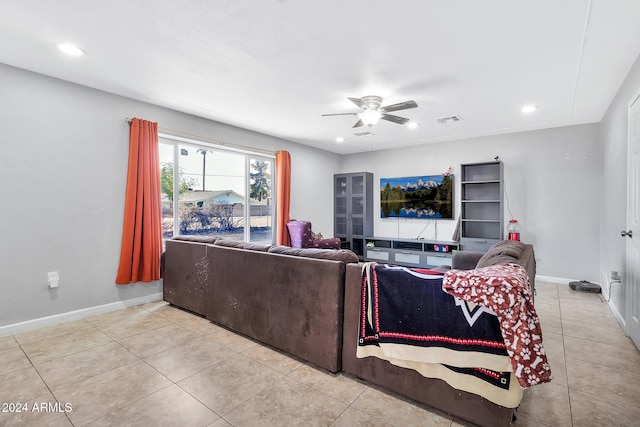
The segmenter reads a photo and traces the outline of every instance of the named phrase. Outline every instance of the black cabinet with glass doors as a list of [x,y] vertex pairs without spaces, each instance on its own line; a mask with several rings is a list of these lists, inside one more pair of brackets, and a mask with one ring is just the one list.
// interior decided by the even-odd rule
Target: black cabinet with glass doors
[[340,238],[342,248],[352,250],[362,260],[364,255],[365,236],[373,236],[373,174],[368,172],[340,174],[334,175],[334,237]]

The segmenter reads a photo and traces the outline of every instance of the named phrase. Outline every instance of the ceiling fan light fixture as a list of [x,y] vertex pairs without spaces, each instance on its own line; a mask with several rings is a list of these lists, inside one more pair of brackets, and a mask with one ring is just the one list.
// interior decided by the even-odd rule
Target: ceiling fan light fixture
[[409,127],[407,128],[414,129],[418,128],[419,124],[416,122],[410,122],[406,125]]
[[370,127],[376,124],[381,117],[382,117],[382,113],[376,110],[372,110],[368,109],[359,114],[359,118],[364,124]]

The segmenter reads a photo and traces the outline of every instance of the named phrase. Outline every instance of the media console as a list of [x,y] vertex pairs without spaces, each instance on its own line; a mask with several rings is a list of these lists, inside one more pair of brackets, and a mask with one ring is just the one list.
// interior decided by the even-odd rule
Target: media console
[[371,261],[387,263],[413,267],[432,267],[444,265],[451,265],[453,253],[459,250],[459,243],[451,241],[441,241],[421,239],[399,239],[379,237],[365,237],[364,257],[366,261]]

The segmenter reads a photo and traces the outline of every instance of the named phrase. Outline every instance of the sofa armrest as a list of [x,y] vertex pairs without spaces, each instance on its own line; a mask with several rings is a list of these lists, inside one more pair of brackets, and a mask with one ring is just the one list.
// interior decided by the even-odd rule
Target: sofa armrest
[[452,261],[452,269],[456,269],[467,270],[475,269],[479,260],[484,254],[483,252],[467,251],[458,251],[453,254]]
[[172,239],[166,241],[165,260],[165,269],[163,281],[163,299],[171,304],[201,315],[206,314],[206,297],[209,279],[209,269],[207,255],[208,244],[184,239]]

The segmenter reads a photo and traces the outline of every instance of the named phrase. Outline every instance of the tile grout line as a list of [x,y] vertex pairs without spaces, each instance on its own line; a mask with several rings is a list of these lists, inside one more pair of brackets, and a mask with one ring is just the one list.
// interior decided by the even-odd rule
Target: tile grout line
[[558,301],[559,307],[562,337],[563,349],[564,365],[565,375],[567,379],[567,396],[569,408],[569,414],[572,427],[574,424],[573,415],[572,402],[569,384],[569,379],[567,357],[565,341],[564,327],[562,305],[562,301],[561,301],[559,288],[560,284],[556,284],[556,289],[558,296]]
[[[141,359],[145,363],[152,368],[169,380],[172,384],[176,386],[181,390],[214,414],[218,416],[218,420],[223,419],[227,424],[233,425],[221,415],[207,405],[197,397],[181,386],[178,382],[186,380],[229,359],[230,358],[226,358],[221,360],[198,371],[176,382],[159,371],[145,360]],[[249,357],[223,344],[219,343],[218,344],[235,354],[230,357],[242,356],[246,358],[251,360]],[[247,401],[241,403],[228,412],[229,413],[236,409],[239,406]],[[204,336],[208,336],[200,334],[198,335]],[[180,325],[176,323],[178,325],[183,327],[185,326]],[[178,347],[176,346],[171,348]],[[185,328],[189,330],[191,329]]]
[[[575,316],[574,312],[568,312],[577,301],[581,301],[581,306],[578,310],[589,312],[589,306],[593,299],[584,298],[584,295],[576,296],[567,296],[563,289],[561,289],[562,284],[555,283],[555,289],[556,303],[559,311],[560,331],[562,346],[562,353],[565,363],[564,370],[567,380],[566,390],[568,401],[568,421],[574,426],[577,418],[581,414],[574,414],[574,410],[579,408],[573,408],[572,404],[580,401],[572,402],[571,395],[571,391],[578,393],[583,393],[596,398],[601,397],[591,392],[569,386],[569,377],[568,372],[570,367],[567,361],[569,355],[567,345],[567,340],[573,343],[573,339],[586,341],[580,344],[589,346],[588,342],[592,342],[615,347],[621,347],[598,339],[595,335],[589,339],[585,338],[575,337],[565,331],[565,327],[571,329],[567,322],[573,323]],[[128,402],[120,408],[115,408],[107,414],[102,415],[99,419],[101,419],[128,406],[168,388],[172,385],[176,385],[180,390],[188,395],[220,419],[227,423],[231,424],[225,417],[220,415],[179,385],[178,382],[173,380],[148,363],[144,357],[138,355],[124,345],[122,341],[140,335],[136,334],[118,339],[116,339],[105,333],[101,328],[113,322],[105,323],[99,327],[87,321],[90,328],[97,330],[105,334],[108,339],[106,342],[91,345],[85,348],[35,364],[33,360],[28,356],[26,350],[14,334],[11,335],[15,345],[19,348],[22,354],[27,360],[36,373],[43,383],[53,399],[60,404],[60,402],[52,390],[50,385],[45,380],[38,367],[43,364],[71,356],[112,343],[116,343],[119,347],[135,357],[131,363],[143,362],[149,367],[169,381],[168,385],[147,395]],[[301,363],[295,368],[287,373],[288,369],[281,370],[272,368],[265,363],[265,359],[261,361],[250,356],[250,352],[244,353],[236,350],[221,343],[217,344],[227,349],[236,356],[242,356],[264,367],[270,368],[282,376],[281,378],[287,377],[294,380],[302,385],[331,399],[346,405],[346,406],[328,425],[334,426],[338,419],[351,409],[361,412],[378,420],[387,423],[385,420],[378,417],[373,414],[354,407],[353,405],[370,387],[365,384],[364,390],[358,392],[356,397],[348,403],[329,394],[315,387],[313,383],[306,384],[302,380],[292,377],[293,373],[305,366],[314,369],[313,365],[302,362],[294,358],[291,359]],[[208,330],[204,327],[200,328],[199,322],[191,323],[187,321],[190,319],[184,319],[184,325],[178,321],[182,319],[174,320],[176,318],[167,317],[156,310],[151,310],[143,307],[141,314],[145,312],[158,315],[167,321],[167,325],[174,325],[184,329],[186,331],[190,331],[202,337],[209,336],[214,336],[217,331],[212,333],[204,333]],[[202,368],[197,372],[190,375],[180,380],[182,381],[193,376],[222,362],[228,359],[228,357],[209,366]],[[126,363],[95,375],[99,375],[129,364],[130,363]],[[252,398],[253,397],[251,397],[229,411],[229,414]],[[451,426],[456,425],[457,417],[452,417],[451,423],[445,425]],[[168,348],[161,351],[169,350],[185,344],[173,344]],[[68,332],[60,335],[55,335],[60,337],[74,333],[74,329]],[[238,336],[245,337],[242,334],[225,329],[231,333]],[[274,350],[270,347],[256,342],[257,345],[263,345],[266,349]],[[67,419],[73,425],[68,413],[64,413]],[[521,417],[534,421],[536,419],[525,416]],[[597,310],[594,309],[593,315],[599,315]],[[408,402],[420,407],[422,407],[414,402]],[[123,318],[124,319],[114,320],[116,322],[127,319]],[[190,324],[194,329],[185,325]],[[138,315],[127,318],[140,317]],[[609,398],[608,400],[616,401],[617,400]],[[625,406],[634,406],[626,403]],[[291,357],[284,354],[280,353],[286,357]],[[550,304],[550,300],[545,302]],[[548,424],[543,422],[544,426]],[[569,315],[568,319],[565,317]]]
[[[172,384],[162,389],[163,390],[173,385],[177,387],[196,401],[200,403],[203,407],[207,409],[217,416],[218,416],[218,420],[221,419],[230,424],[230,422],[223,418],[223,416],[219,414],[199,399],[170,378],[162,373],[155,367],[149,364],[145,359],[138,356],[134,353],[127,349],[122,344],[118,342],[122,347],[129,351],[140,360],[171,382]],[[208,336],[199,333],[178,323],[174,320],[159,313],[152,312],[144,308],[141,309],[145,310],[150,313],[159,315],[166,320],[173,324],[195,333],[201,336]],[[223,359],[192,374],[180,380],[183,381],[208,369],[221,363],[228,359]],[[235,353],[234,356],[242,354],[220,343],[218,344]],[[160,353],[180,346],[179,344],[163,350],[154,354],[155,355]],[[151,358],[152,355],[146,356]]]
[[[59,405],[63,405],[56,396],[53,391],[49,385],[42,376],[40,372],[34,364],[30,357],[26,353],[22,346],[14,336],[14,340],[19,344],[20,349],[31,365],[34,370],[53,398]],[[64,412],[65,416],[71,425],[74,426],[74,424],[70,418],[66,410]],[[37,399],[37,396],[32,397]]]

